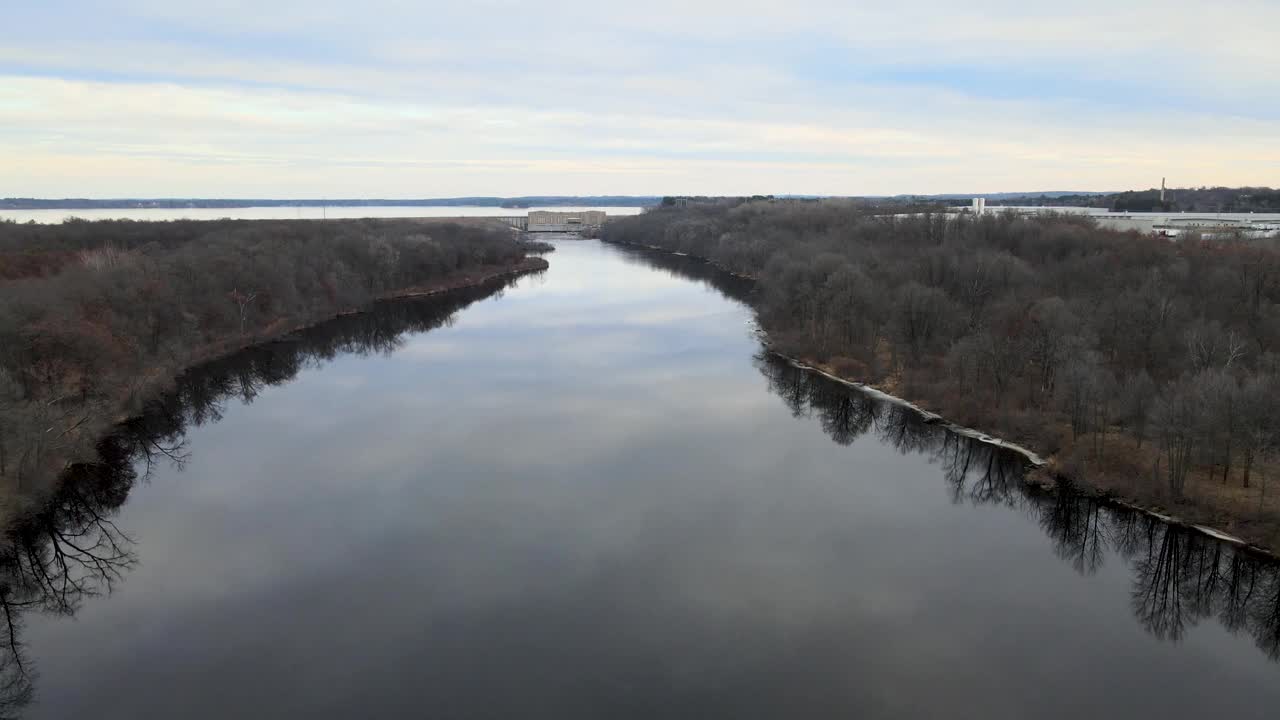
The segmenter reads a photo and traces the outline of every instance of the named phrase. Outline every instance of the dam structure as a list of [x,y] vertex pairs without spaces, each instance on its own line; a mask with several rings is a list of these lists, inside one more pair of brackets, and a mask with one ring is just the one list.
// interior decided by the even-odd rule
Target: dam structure
[[607,217],[606,212],[599,210],[565,211],[556,211],[534,210],[526,216],[512,216],[495,218],[520,230],[531,233],[578,233],[600,229]]

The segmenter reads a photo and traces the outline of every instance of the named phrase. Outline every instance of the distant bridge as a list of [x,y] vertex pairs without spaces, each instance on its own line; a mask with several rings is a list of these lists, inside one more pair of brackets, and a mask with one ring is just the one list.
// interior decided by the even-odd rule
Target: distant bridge
[[600,228],[607,216],[603,210],[561,212],[557,211],[534,211],[525,216],[507,216],[493,218],[522,231],[533,233],[579,233]]

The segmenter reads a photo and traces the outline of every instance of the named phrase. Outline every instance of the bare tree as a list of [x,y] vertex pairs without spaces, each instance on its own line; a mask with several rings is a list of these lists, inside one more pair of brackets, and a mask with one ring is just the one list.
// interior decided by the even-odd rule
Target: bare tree
[[1197,419],[1201,443],[1209,464],[1211,480],[1219,464],[1223,467],[1222,482],[1226,485],[1231,471],[1234,446],[1241,429],[1239,408],[1240,390],[1235,378],[1220,368],[1201,371],[1192,380],[1201,399],[1201,411]]
[[1080,353],[1067,361],[1060,385],[1061,401],[1070,418],[1073,435],[1076,439],[1090,432],[1103,434],[1110,419],[1110,410],[1115,381],[1109,371],[1102,367],[1095,353]]
[[257,292],[243,293],[236,288],[229,293],[229,297],[237,306],[239,314],[239,332],[242,337],[244,335],[247,309],[257,297]]
[[1247,345],[1242,335],[1233,330],[1229,331],[1225,330],[1216,322],[1199,321],[1191,325],[1183,334],[1191,369],[1197,372],[1214,369],[1229,369],[1246,355]]
[[1169,491],[1175,500],[1182,498],[1197,444],[1200,410],[1200,396],[1192,382],[1185,379],[1169,384],[1156,399],[1151,410],[1150,426],[1160,440],[1162,450],[1167,466],[1166,475]]
[[1117,405],[1118,420],[1131,432],[1140,448],[1146,437],[1147,421],[1151,406],[1157,393],[1156,385],[1147,372],[1141,369],[1126,378],[1120,388]]
[[908,356],[913,364],[919,362],[927,351],[933,348],[949,319],[954,316],[954,305],[943,291],[934,287],[929,287],[910,281],[899,290],[895,305],[895,327],[903,344],[910,351]]
[[1033,304],[1027,315],[1028,356],[1039,372],[1035,376],[1037,390],[1043,397],[1052,398],[1059,368],[1065,358],[1067,346],[1079,331],[1080,321],[1068,308],[1061,298],[1055,296],[1040,300]]

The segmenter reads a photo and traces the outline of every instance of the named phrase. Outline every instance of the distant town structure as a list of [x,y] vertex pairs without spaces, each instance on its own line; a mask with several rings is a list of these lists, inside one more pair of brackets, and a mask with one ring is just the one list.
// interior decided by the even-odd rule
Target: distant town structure
[[599,229],[605,222],[607,215],[605,211],[595,210],[569,211],[549,211],[532,211],[527,215],[493,218],[520,230],[532,233],[538,232],[555,233],[580,233]]
[[591,229],[597,229],[602,226],[606,218],[606,212],[598,210],[570,211],[548,211],[541,210],[529,212],[527,232],[575,232]]
[[[1028,215],[1044,213],[1067,213],[1091,218],[1101,227],[1122,231],[1129,231],[1169,238],[1178,238],[1190,233],[1197,237],[1220,237],[1234,235],[1241,238],[1254,239],[1280,237],[1280,213],[1200,213],[1178,212],[1117,212],[1102,208],[1035,206],[993,206],[992,213]],[[971,206],[957,210],[976,215],[986,213],[984,198],[973,198]]]

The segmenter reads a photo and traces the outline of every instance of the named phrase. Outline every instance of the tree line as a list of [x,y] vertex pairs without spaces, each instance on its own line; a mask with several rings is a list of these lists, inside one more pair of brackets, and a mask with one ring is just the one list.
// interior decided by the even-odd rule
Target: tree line
[[521,265],[527,249],[508,230],[485,225],[403,220],[292,221],[223,221],[201,222],[73,221],[55,225],[0,223],[0,488],[19,493],[51,477],[70,459],[82,455],[112,422],[139,411],[142,402],[191,365],[316,321],[365,306],[374,299],[408,289],[428,289]]
[[1280,492],[1267,486],[1280,444],[1280,252],[1264,242],[1171,243],[1162,239],[1101,229],[1088,217],[907,213],[857,202],[751,201],[654,209],[639,216],[614,219],[603,228],[603,239],[687,253],[759,282],[753,302],[774,346],[853,379],[876,383],[960,422],[1004,435],[1055,459],[1055,471],[1150,505],[1179,505],[1179,514],[1222,526],[1274,547],[1280,547]]
[[1135,190],[1113,193],[1030,195],[1000,198],[1000,204],[1018,206],[1069,206],[1103,208],[1115,211],[1144,212],[1251,212],[1280,213],[1280,190],[1266,187],[1200,187],[1196,188],[1170,188],[1165,191],[1162,199],[1160,189]]
[[1025,461],[1009,450],[952,432],[904,406],[883,402],[800,368],[767,352],[756,358],[757,367],[767,380],[770,390],[781,398],[795,416],[814,418],[833,441],[846,446],[867,432],[904,453],[926,454],[939,467],[953,502],[1004,506],[1032,517],[1052,541],[1055,553],[1081,575],[1095,575],[1111,553],[1127,563],[1132,577],[1131,607],[1137,621],[1156,638],[1177,643],[1197,623],[1215,617],[1230,633],[1246,633],[1271,661],[1280,661],[1280,564],[1143,513],[1104,505],[1100,500],[1066,488],[1047,494],[1024,483]]
[[0,718],[16,716],[35,699],[38,674],[22,637],[24,616],[31,612],[73,616],[86,600],[110,592],[137,563],[130,532],[117,526],[115,517],[134,487],[162,463],[180,467],[190,460],[185,434],[192,428],[220,420],[229,402],[251,403],[264,388],[292,381],[302,369],[329,361],[341,354],[391,353],[403,344],[406,334],[426,332],[450,324],[458,311],[475,302],[501,292],[515,280],[503,278],[442,296],[374,304],[369,312],[345,315],[293,334],[288,342],[264,343],[209,362],[179,377],[171,388],[148,399],[143,410],[100,439],[82,463],[72,464],[26,513],[0,530]]

